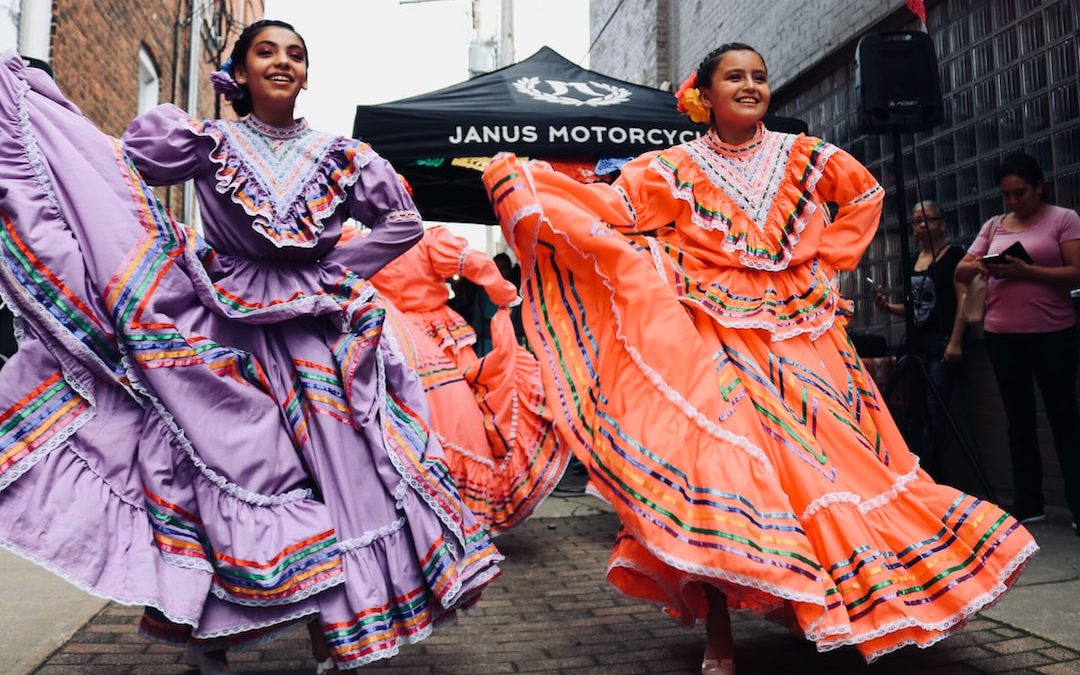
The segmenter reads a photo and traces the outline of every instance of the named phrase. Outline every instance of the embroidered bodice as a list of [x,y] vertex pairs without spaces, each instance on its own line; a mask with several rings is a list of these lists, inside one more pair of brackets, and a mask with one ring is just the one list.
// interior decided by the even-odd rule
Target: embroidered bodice
[[[766,131],[760,123],[754,138],[739,146],[729,145],[720,140],[714,132],[666,150],[646,155],[626,165],[617,185],[637,213],[637,229],[652,229],[675,221],[684,243],[696,244],[701,253],[721,263],[775,272],[805,261],[817,253],[817,244],[827,225],[835,235],[850,222],[865,230],[866,224],[859,215],[860,205],[873,201],[882,191],[874,177],[847,153],[819,138]],[[830,201],[840,208],[832,224],[824,205]],[[806,237],[808,243],[800,248],[799,244]],[[845,222],[844,216],[856,216]]]
[[[374,242],[399,241],[397,235],[407,231],[411,239],[421,235],[419,216],[391,166],[368,145],[357,140],[318,132],[301,119],[287,128],[270,126],[251,115],[239,120],[194,120],[176,107],[166,103],[137,118],[123,136],[124,148],[146,180],[153,185],[175,184],[191,178],[195,181],[206,240],[218,253],[281,261],[316,260],[331,252],[340,236],[343,218],[352,217],[372,228]],[[405,249],[395,248],[392,256],[360,263],[358,274],[366,277]]]
[[[145,180],[152,185],[169,185],[193,179],[198,197],[204,237],[192,238],[184,259],[191,275],[197,279],[206,300],[231,316],[277,320],[305,314],[340,312],[339,289],[369,278],[422,237],[421,219],[392,166],[368,145],[354,139],[320,133],[301,120],[288,127],[273,127],[251,116],[238,120],[193,120],[177,107],[166,103],[137,118],[123,135],[123,148]],[[344,219],[352,218],[371,228],[370,235],[339,244]]]
[[656,236],[631,238],[654,259],[661,275],[670,276],[683,301],[704,308],[727,325],[768,330],[778,339],[800,333],[822,334],[832,324],[835,313],[850,307],[837,293],[836,272],[854,269],[876,230],[884,192],[874,177],[848,153],[818,138],[766,131],[760,124],[753,138],[737,147],[724,143],[713,132],[666,150],[649,153],[625,165],[614,187],[628,214],[629,224],[611,223],[632,235],[649,232]]

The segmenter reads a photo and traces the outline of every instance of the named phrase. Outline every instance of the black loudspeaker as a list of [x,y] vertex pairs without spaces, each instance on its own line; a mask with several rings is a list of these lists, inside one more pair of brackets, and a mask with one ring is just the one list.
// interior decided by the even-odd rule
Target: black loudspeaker
[[892,132],[909,132],[929,130],[943,121],[944,112],[938,66],[933,44],[928,34],[916,31],[871,32],[860,40],[856,48],[856,94],[859,132],[869,134]]

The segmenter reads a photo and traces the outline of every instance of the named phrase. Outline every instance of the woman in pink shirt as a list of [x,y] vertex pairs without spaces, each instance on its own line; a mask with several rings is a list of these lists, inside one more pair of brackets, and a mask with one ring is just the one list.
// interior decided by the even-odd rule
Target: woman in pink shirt
[[[1075,211],[1046,203],[1042,170],[1032,157],[1021,153],[1007,157],[995,173],[1008,213],[988,220],[955,272],[958,281],[967,282],[978,275],[989,278],[985,324],[987,346],[1006,411],[1015,493],[1012,514],[1024,524],[1044,520],[1041,464],[1036,431],[1034,381],[1041,391],[1065,481],[1066,499],[1076,521],[1080,519],[1080,420],[1076,387],[1078,360],[1077,319],[1068,291],[1080,286],[1080,218]],[[1002,253],[1019,241],[1032,260],[1028,262],[1009,255],[1001,265],[984,262],[984,256]]]

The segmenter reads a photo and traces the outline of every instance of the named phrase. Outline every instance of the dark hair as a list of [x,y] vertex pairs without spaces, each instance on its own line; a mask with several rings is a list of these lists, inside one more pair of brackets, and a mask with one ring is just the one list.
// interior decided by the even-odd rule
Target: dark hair
[[1006,176],[1016,176],[1033,185],[1040,185],[1044,183],[1044,174],[1037,161],[1030,155],[1020,152],[1005,157],[995,170],[994,177],[996,183],[1000,183]]
[[51,78],[55,80],[55,75],[49,63],[40,59],[32,57],[22,56],[23,59],[28,67],[36,68],[42,70]]
[[[229,57],[232,63],[234,79],[237,65],[245,67],[247,55],[256,37],[262,30],[272,27],[278,27],[286,29],[296,34],[304,48],[305,58],[305,63],[309,65],[309,56],[305,41],[292,25],[283,21],[264,19],[255,22],[247,26],[236,40]],[[244,85],[240,85],[244,92],[243,97],[230,103],[237,115],[242,117],[252,112],[253,107],[251,99]]]
[[731,51],[750,51],[761,57],[764,64],[764,59],[758,51],[748,44],[736,42],[721,45],[712,51],[703,59],[698,67],[696,82],[699,89],[706,88],[710,85],[717,66],[720,61],[725,54]]

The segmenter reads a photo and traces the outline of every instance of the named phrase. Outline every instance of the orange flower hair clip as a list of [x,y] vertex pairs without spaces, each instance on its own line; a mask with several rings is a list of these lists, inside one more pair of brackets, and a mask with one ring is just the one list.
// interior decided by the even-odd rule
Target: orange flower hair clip
[[688,116],[690,120],[696,123],[708,123],[710,119],[710,112],[701,99],[701,93],[697,85],[697,73],[695,72],[682,82],[676,93],[677,109],[684,114]]

